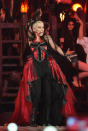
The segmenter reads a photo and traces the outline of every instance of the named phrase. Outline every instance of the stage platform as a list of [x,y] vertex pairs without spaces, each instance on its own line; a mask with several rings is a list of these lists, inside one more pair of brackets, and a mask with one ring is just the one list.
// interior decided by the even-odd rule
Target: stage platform
[[[0,113],[0,131],[8,131],[6,126],[5,123],[7,123],[9,119],[12,114],[12,112],[4,112]],[[18,126],[18,131],[43,131],[45,127],[46,126],[39,126],[35,127],[27,126]],[[58,131],[65,131],[66,127],[64,126],[56,126],[57,130]]]
[[[18,127],[18,131],[44,131],[44,128],[47,128],[45,126],[41,126],[35,127],[25,126],[27,127]],[[56,126],[57,130],[58,131],[65,131],[66,129],[66,127],[62,127]],[[7,128],[8,127],[0,126],[0,131],[8,131]]]

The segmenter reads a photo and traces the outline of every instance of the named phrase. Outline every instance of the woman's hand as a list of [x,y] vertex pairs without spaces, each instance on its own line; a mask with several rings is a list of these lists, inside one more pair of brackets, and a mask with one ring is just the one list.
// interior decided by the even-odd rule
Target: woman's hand
[[65,55],[70,62],[72,61],[72,58],[77,57],[77,53],[76,55],[75,51],[70,51],[69,47],[67,51],[65,54]]
[[51,36],[47,34],[45,36],[44,34],[44,38],[48,43],[50,39],[51,40],[52,40]]
[[49,40],[49,39],[48,35],[44,35],[44,38],[47,43]]
[[70,51],[69,47],[67,51],[66,50],[66,55],[71,55],[75,53],[75,51]]
[[79,22],[80,24],[84,24],[83,23],[82,21],[77,14],[76,12],[74,15],[74,17],[78,23]]

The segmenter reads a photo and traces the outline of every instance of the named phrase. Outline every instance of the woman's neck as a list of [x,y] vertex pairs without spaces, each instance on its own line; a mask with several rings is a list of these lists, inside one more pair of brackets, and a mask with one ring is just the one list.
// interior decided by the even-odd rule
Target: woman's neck
[[34,41],[37,42],[42,42],[43,41],[40,36],[36,35],[36,37]]
[[73,30],[68,30],[70,35],[73,36]]

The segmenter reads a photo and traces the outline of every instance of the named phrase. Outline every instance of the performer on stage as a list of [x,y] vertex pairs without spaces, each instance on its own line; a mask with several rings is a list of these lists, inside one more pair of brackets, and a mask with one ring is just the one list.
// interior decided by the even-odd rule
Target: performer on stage
[[60,47],[55,44],[52,39],[50,35],[48,35],[44,34],[44,22],[40,20],[36,19],[33,19],[28,21],[28,39],[30,52],[26,62],[24,66],[22,79],[20,83],[20,87],[18,93],[18,95],[15,101],[15,109],[11,118],[9,122],[14,122],[20,125],[26,125],[35,126],[36,124],[45,125],[51,124],[54,125],[62,125],[63,123],[63,116],[75,115],[74,102],[75,98],[67,81],[65,76],[62,71],[60,67],[53,58],[47,51],[49,45],[54,50],[58,52],[60,55],[64,56],[64,54]]

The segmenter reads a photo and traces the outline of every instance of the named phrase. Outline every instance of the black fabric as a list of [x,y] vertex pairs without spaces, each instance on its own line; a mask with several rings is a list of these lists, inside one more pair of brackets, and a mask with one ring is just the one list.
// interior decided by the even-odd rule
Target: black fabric
[[72,85],[73,77],[73,75],[74,77],[77,73],[76,69],[73,68],[72,64],[66,57],[61,55],[57,52],[53,50],[50,46],[48,46],[48,50],[49,54],[51,54],[56,61],[60,67],[62,71],[66,77],[67,80],[70,85]]
[[[38,118],[37,116],[38,120],[38,124],[46,124],[46,125],[50,123],[51,125],[51,123],[56,124],[58,125],[62,123],[62,117],[63,117],[61,113],[62,106],[64,105],[66,101],[65,98],[66,91],[62,86],[61,84],[63,84],[63,83],[59,83],[55,80],[53,79],[50,68],[48,58],[47,60],[47,55],[48,55],[47,53],[45,59],[42,59],[44,60],[40,62],[38,61],[33,57],[33,61],[35,68],[38,79],[35,81],[31,82],[32,87],[31,87],[30,91],[31,95],[31,98],[33,105],[34,108],[37,108],[37,110],[39,113]],[[55,110],[55,108],[56,109],[56,113]],[[31,55],[33,55],[32,53]],[[53,105],[53,109],[52,107]],[[55,115],[54,114],[55,111]]]
[[75,44],[75,50],[78,56],[78,59],[84,62],[86,62],[86,56],[87,56],[83,48],[80,44]]
[[65,99],[65,95],[66,93],[67,87],[63,86],[65,87],[63,92],[63,89],[62,84],[58,84],[57,81],[53,80],[55,79],[50,79],[50,77],[44,77],[42,80],[41,101],[39,107],[38,123],[38,124],[42,125],[43,124],[47,125],[48,122],[48,124],[57,125],[62,125],[63,121],[63,116],[61,112],[62,108],[66,101]]
[[51,72],[49,66],[48,60],[46,59],[41,62],[39,62],[34,59],[34,63],[36,71],[38,78],[40,78],[48,75],[51,76]]
[[31,83],[32,84],[32,88],[30,90],[31,98],[33,105],[33,107],[38,108],[38,105],[40,101],[41,91],[41,80],[39,79]]
[[[46,47],[47,47],[47,43],[45,42],[40,42],[42,43],[38,43],[34,44],[33,42],[30,46],[33,50],[32,55],[33,55],[33,59],[35,59],[40,62],[41,62],[45,59],[47,58],[47,53],[45,49],[43,48]],[[42,51],[45,51],[46,55],[45,54],[45,58],[43,58]],[[35,58],[34,53],[36,50],[37,52],[37,58]]]
[[74,35],[75,34],[71,31],[68,31],[68,30],[64,32],[63,37],[64,37],[63,50],[65,53],[68,49],[68,47],[71,51],[75,50],[76,38],[76,34]]
[[[42,77],[41,82],[40,79],[36,81],[35,80],[32,84],[31,93],[31,98],[34,106],[32,107],[35,108],[36,108],[39,113],[37,116],[38,122],[39,125],[46,124],[46,125],[50,123],[50,124],[57,125],[61,125],[63,121],[62,122],[63,117],[61,113],[61,110],[63,106],[66,103],[63,103],[63,101],[66,102],[65,100],[65,96],[67,88],[68,87],[66,87],[63,85],[62,87],[62,84],[58,84],[54,79],[51,79],[51,77],[47,75],[47,76]],[[64,86],[65,88],[63,90],[63,87]]]
[[[67,80],[69,83],[70,84],[72,84],[73,79],[73,75],[74,77],[77,73],[77,72],[72,66],[72,64],[65,56],[61,56],[58,52],[54,51],[50,46],[49,44],[48,47],[48,53],[47,53],[49,56],[54,58],[59,65],[62,71],[65,75]],[[30,56],[31,54],[32,56],[32,53],[28,44],[27,46],[24,53],[23,57],[24,63],[25,64],[27,60]]]
[[0,0],[0,10],[2,7],[2,2]]

